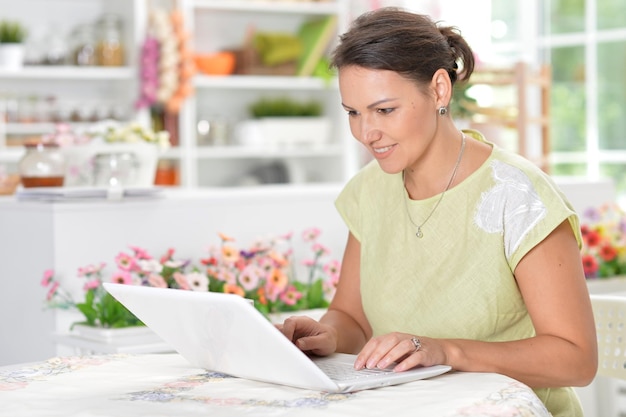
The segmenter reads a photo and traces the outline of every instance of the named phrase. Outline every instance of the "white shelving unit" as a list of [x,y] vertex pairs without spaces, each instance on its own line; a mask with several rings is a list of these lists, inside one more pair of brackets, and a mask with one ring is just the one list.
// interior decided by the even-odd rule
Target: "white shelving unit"
[[[219,76],[196,75],[194,79],[195,95],[186,102],[180,117],[180,149],[178,155],[171,158],[179,161],[182,186],[193,187],[237,185],[252,170],[277,163],[285,167],[289,182],[304,183],[342,182],[356,171],[356,154],[341,104],[336,81],[326,82],[320,78],[272,75],[241,75]],[[252,26],[258,31],[280,31],[295,33],[304,20],[321,16],[334,15],[338,17],[338,33],[342,32],[347,25],[348,3],[344,0],[321,2],[292,2],[188,0],[181,2],[188,30],[192,33],[193,49],[203,54],[237,48],[244,44],[247,31]],[[237,145],[233,139],[238,123],[250,118],[247,107],[260,98],[272,98],[288,97],[298,100],[316,100],[323,104],[324,114],[332,123],[332,137],[330,142],[313,146],[273,147],[256,147]],[[202,143],[197,128],[199,122],[213,123],[217,120],[225,124],[230,132],[228,143],[219,145]]]
[[[107,107],[107,111],[115,110],[127,120],[145,118],[145,114],[135,111],[134,106],[138,89],[138,52],[146,31],[147,13],[145,0],[88,0],[84,1],[68,0],[25,0],[18,2],[0,0],[1,18],[20,22],[26,29],[30,38],[24,47],[31,49],[35,40],[40,41],[39,48],[46,48],[45,40],[57,36],[67,50],[72,50],[70,32],[79,25],[95,23],[103,14],[112,13],[121,17],[125,58],[125,65],[121,67],[84,67],[69,65],[26,65],[18,70],[0,69],[0,163],[11,166],[16,164],[23,154],[21,146],[10,146],[8,139],[13,136],[37,136],[55,131],[55,119],[43,120],[24,120],[20,114],[17,121],[9,117],[10,112],[16,112],[16,103],[23,104],[33,97],[37,97],[40,103],[53,96],[65,115],[72,111]],[[78,129],[87,122],[69,122]],[[40,112],[39,107],[29,111]]]
[[[328,82],[316,77],[239,75],[223,76],[195,75],[193,82],[195,94],[185,102],[179,118],[179,144],[161,155],[161,159],[171,161],[179,167],[180,185],[184,188],[249,185],[243,178],[254,179],[253,170],[277,164],[283,168],[289,183],[334,183],[346,181],[357,169],[357,145],[350,135],[347,119],[341,106],[336,79]],[[55,123],[51,121],[26,123],[5,120],[4,114],[7,110],[3,97],[52,96],[81,108],[84,102],[104,101],[117,103],[126,109],[127,118],[147,120],[146,112],[137,113],[133,107],[139,91],[138,66],[139,51],[145,36],[148,22],[148,3],[144,0],[25,0],[17,3],[6,0],[0,0],[3,18],[18,20],[32,32],[56,23],[65,37],[76,25],[93,22],[104,13],[112,12],[122,16],[125,38],[126,66],[117,68],[61,66],[26,66],[20,71],[0,70],[0,165],[15,165],[23,153],[22,147],[8,146],[7,138],[13,136],[40,135],[54,131]],[[348,24],[349,0],[334,0],[322,2],[287,2],[252,0],[181,0],[176,3],[183,13],[186,28],[191,34],[191,49],[200,54],[241,47],[250,26],[260,31],[282,31],[294,33],[305,20],[335,14],[338,18],[338,33],[344,32]],[[249,118],[247,111],[250,104],[262,97],[288,97],[299,100],[317,100],[323,105],[325,115],[331,122],[331,139],[326,143],[309,146],[256,147],[239,145],[231,141],[218,146],[199,139],[198,122],[218,119],[226,124],[232,137],[238,123]],[[151,5],[171,7],[172,3],[154,1]],[[31,13],[45,8],[46,13]]]

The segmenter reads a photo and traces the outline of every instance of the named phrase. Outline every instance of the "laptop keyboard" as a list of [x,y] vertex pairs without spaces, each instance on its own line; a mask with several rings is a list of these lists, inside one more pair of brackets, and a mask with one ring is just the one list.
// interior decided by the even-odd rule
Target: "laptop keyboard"
[[365,368],[357,371],[350,363],[340,363],[332,361],[316,360],[316,365],[333,380],[342,381],[366,378],[376,375],[394,372],[390,369],[369,369]]

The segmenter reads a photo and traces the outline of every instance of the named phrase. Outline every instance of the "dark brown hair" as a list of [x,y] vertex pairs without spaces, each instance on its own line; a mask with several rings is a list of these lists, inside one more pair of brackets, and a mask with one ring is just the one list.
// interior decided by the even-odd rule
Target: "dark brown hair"
[[430,82],[435,72],[441,68],[447,70],[453,85],[458,80],[467,81],[474,69],[474,57],[471,49],[456,27],[438,26],[429,16],[417,14],[394,7],[386,7],[364,13],[354,20],[347,32],[340,36],[340,43],[333,52],[331,66],[337,68],[353,65],[371,69],[390,70],[398,73],[420,85]]

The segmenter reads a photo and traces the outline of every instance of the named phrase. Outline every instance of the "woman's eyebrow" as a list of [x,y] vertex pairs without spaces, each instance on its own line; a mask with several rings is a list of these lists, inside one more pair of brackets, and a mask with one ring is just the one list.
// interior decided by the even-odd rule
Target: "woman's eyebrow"
[[[376,101],[370,104],[365,108],[370,109],[377,107],[382,103],[395,100],[395,98],[387,98]],[[353,108],[349,106],[342,102],[341,104],[344,108],[353,110]]]

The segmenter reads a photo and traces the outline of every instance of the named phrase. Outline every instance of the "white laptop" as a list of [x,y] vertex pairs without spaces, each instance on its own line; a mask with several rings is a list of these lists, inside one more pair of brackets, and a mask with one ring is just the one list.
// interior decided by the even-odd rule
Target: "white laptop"
[[[238,295],[108,283],[104,283],[105,289],[194,366],[242,378],[326,392],[348,392],[398,384],[440,375],[450,370],[449,366],[441,365],[415,368],[404,372],[393,372],[389,370],[354,370],[353,365],[356,355],[336,354],[325,357],[309,357],[299,349],[245,299]],[[331,374],[339,374],[334,379]],[[347,372],[350,376],[342,375]]]

